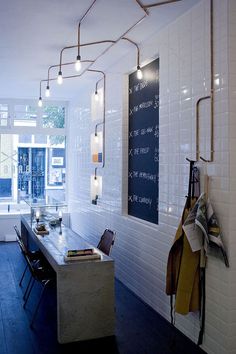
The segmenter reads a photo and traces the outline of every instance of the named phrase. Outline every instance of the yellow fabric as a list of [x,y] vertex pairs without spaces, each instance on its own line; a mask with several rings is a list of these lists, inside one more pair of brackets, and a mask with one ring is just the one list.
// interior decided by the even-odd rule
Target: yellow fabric
[[175,309],[176,312],[184,315],[190,312],[199,310],[199,271],[200,251],[196,252],[192,252],[188,241],[185,235],[183,235],[183,248],[179,274],[177,290],[176,294]]
[[[182,225],[188,214],[189,210],[185,208],[183,215],[182,220],[178,227],[174,241],[169,254],[167,266],[166,289],[167,295],[176,295],[175,308],[176,312],[184,315],[190,312],[199,310],[200,304],[199,286],[200,258],[200,251],[192,252],[191,248],[182,228]],[[194,204],[195,200],[192,203]]]

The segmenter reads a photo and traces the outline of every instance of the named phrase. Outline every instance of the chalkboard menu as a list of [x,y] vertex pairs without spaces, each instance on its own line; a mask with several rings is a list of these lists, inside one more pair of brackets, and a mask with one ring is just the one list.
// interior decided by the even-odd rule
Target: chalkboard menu
[[143,78],[139,80],[136,72],[129,75],[129,157],[128,180],[128,214],[133,216],[153,223],[158,224],[158,196],[159,174],[159,59],[157,59],[142,68]]

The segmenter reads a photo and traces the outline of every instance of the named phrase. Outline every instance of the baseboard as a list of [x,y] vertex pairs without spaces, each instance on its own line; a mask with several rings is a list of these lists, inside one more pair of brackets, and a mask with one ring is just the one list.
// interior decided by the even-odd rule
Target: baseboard
[[9,242],[16,241],[16,235],[14,234],[5,234],[4,240],[5,242]]

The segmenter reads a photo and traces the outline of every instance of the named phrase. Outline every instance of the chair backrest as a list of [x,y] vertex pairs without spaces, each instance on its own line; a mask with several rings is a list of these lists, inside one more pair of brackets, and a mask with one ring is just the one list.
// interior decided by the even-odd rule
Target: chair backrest
[[30,251],[28,251],[23,242],[21,235],[17,226],[15,224],[14,227],[17,237],[17,241],[23,255],[29,268],[32,275],[33,276],[35,276],[35,270],[30,259]]
[[107,255],[109,256],[111,252],[112,248],[112,247],[114,244],[116,234],[114,231],[107,229],[106,228],[98,244],[97,248]]
[[15,225],[14,224],[14,229],[16,233],[17,237],[17,239],[18,239],[22,240],[20,232],[17,226]]
[[14,227],[17,237],[17,241],[20,248],[24,256],[27,257],[28,253],[26,248],[24,244],[19,230],[17,226],[15,224]]

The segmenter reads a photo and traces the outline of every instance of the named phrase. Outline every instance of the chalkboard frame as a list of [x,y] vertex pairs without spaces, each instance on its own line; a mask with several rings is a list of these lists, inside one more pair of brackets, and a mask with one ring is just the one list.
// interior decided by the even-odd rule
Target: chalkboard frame
[[129,216],[143,222],[147,222],[154,225],[158,225],[159,187],[159,57],[142,67],[143,79],[138,80],[136,71],[129,74],[128,79],[129,100],[128,101],[128,192],[127,211]]

